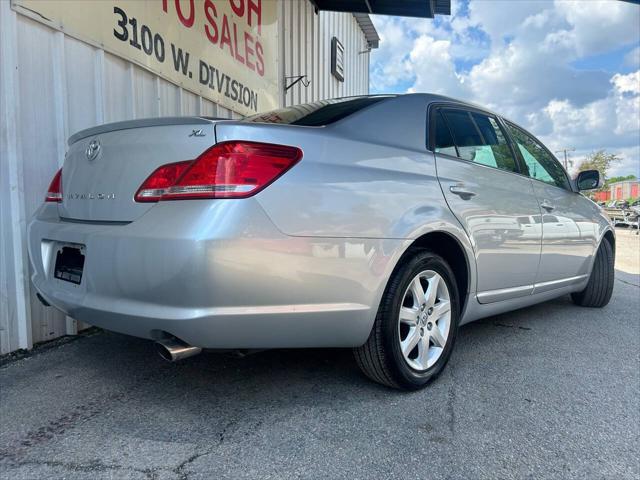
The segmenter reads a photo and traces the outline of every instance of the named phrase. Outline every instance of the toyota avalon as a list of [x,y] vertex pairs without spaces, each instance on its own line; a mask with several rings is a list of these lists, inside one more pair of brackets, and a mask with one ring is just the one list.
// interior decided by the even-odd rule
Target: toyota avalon
[[72,135],[64,164],[52,180],[44,202],[29,224],[29,252],[33,270],[32,281],[42,301],[81,321],[113,331],[154,340],[166,358],[177,360],[207,349],[251,350],[277,348],[350,347],[365,374],[377,382],[400,389],[419,389],[438,375],[450,357],[459,325],[568,294],[581,307],[604,307],[612,296],[615,235],[607,217],[598,206],[579,192],[601,186],[598,171],[584,171],[572,179],[541,141],[516,124],[481,107],[435,94],[352,97],[294,106],[238,120],[197,117],[162,118],[119,122],[91,128]]

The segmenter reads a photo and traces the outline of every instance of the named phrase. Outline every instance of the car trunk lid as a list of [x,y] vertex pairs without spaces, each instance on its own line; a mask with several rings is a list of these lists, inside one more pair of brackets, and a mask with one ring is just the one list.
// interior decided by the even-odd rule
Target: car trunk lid
[[139,203],[134,200],[135,193],[147,177],[159,166],[170,163],[194,159],[215,143],[214,126],[218,120],[198,117],[177,117],[137,120],[104,125],[78,132],[69,139],[69,148],[62,171],[62,187],[63,199],[58,208],[61,217],[73,220],[131,222],[153,207],[154,203]]

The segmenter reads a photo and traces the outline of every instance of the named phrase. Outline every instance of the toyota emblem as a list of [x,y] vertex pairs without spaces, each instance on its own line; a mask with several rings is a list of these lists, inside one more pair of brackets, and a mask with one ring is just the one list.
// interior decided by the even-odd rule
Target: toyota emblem
[[95,139],[91,141],[87,147],[86,152],[86,156],[89,161],[96,159],[100,151],[101,147],[100,143],[98,139]]

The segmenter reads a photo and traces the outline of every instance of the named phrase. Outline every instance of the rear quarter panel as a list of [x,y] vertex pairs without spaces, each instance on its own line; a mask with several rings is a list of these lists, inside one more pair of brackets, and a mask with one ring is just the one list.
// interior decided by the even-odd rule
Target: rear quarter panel
[[217,140],[245,140],[262,141],[296,146],[302,149],[304,155],[302,161],[256,197],[274,223],[283,233],[294,236],[388,238],[413,239],[431,229],[449,226],[460,227],[445,204],[437,179],[433,154],[426,150],[426,102],[417,103],[413,97],[402,97],[379,103],[351,117],[326,127],[306,127],[266,124],[226,123],[215,126]]
[[387,258],[383,268],[378,270],[379,282],[372,303],[377,306],[388,279],[400,258],[414,240],[425,234],[436,231],[445,232],[456,238],[465,250],[469,266],[470,291],[475,291],[475,262],[472,248],[467,236],[447,206],[437,179],[434,154],[426,149],[426,102],[411,96],[381,102],[346,119],[326,127],[313,127],[235,122],[215,125],[217,141],[236,140],[250,140],[297,146],[303,150],[303,159],[283,176],[255,197],[276,227],[286,235],[303,237],[357,239],[399,239],[403,242],[391,242],[394,251],[369,252],[370,258]]

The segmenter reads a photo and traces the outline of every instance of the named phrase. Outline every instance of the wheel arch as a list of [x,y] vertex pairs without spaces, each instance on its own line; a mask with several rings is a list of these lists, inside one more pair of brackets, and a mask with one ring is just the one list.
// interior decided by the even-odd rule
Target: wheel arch
[[399,267],[417,251],[422,250],[428,250],[442,257],[449,265],[454,273],[459,295],[460,305],[460,316],[464,312],[470,294],[471,286],[472,272],[470,260],[461,241],[449,232],[441,231],[431,231],[415,239],[405,250],[396,264],[392,276],[396,272]]
[[614,255],[614,259],[615,258],[616,248],[616,242],[615,235],[611,229],[607,229],[604,233],[601,240],[599,246],[603,240],[608,240],[610,243],[612,247]]
[[616,248],[616,244],[615,231],[611,228],[608,225],[600,234],[599,238],[592,255],[589,264],[588,274],[591,274],[597,253],[598,252],[603,241],[609,241],[613,251],[614,260],[615,262]]

